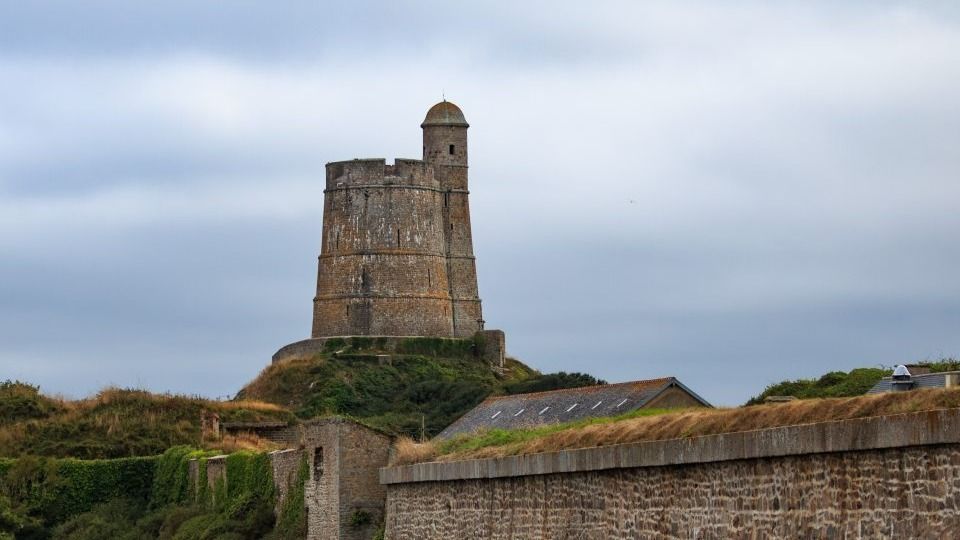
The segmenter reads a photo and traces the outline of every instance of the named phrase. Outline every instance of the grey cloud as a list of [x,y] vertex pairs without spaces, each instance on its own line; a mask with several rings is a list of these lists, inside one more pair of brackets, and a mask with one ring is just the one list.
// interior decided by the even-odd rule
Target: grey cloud
[[449,5],[438,3],[283,4],[178,2],[138,6],[118,2],[30,3],[0,7],[0,255],[0,377],[24,377],[53,390],[80,396],[108,383],[217,395],[233,392],[264,366],[277,346],[307,336],[320,229],[324,162],[355,157],[418,157],[421,116],[442,90],[464,108],[471,125],[472,210],[481,289],[488,323],[507,330],[510,351],[541,369],[589,371],[613,381],[676,374],[709,400],[736,405],[774,380],[959,353],[960,284],[950,273],[960,262],[956,241],[960,129],[960,23],[951,3],[738,4],[604,3],[585,10],[561,3]]

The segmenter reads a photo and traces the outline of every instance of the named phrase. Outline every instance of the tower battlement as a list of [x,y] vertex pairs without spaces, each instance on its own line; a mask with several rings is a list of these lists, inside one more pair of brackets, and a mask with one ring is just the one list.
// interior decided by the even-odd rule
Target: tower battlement
[[434,173],[434,168],[429,164],[421,160],[396,158],[393,164],[387,164],[385,159],[378,158],[374,159],[357,159],[327,163],[326,168],[327,175],[326,190],[341,189],[355,187],[386,186],[414,186],[437,189],[442,188]]

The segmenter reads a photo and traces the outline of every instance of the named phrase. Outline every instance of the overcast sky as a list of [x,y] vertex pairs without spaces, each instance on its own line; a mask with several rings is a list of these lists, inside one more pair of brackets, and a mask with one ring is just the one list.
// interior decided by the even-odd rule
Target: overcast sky
[[109,384],[212,396],[231,395],[263,368],[276,348],[309,335],[320,234],[325,162],[359,157],[420,157],[420,121],[441,93],[462,107],[469,121],[474,240],[486,326],[506,330],[509,353],[543,371],[585,371],[612,382],[675,375],[714,404],[738,405],[773,381],[865,367],[960,355],[960,15],[953,2],[483,2],[39,1],[0,0],[0,377],[29,380],[48,392],[81,397]]

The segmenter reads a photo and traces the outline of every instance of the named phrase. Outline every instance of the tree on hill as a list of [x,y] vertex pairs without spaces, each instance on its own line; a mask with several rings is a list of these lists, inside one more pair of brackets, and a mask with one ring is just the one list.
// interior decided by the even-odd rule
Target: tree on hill
[[576,372],[572,373],[563,372],[559,372],[544,374],[527,379],[507,384],[504,388],[506,394],[518,394],[548,391],[560,389],[574,388],[607,384],[605,380],[598,379],[588,374]]

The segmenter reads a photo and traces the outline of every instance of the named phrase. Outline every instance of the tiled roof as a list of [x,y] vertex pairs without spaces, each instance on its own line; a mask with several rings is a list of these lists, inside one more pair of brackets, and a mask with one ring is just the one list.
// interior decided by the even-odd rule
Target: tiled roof
[[614,416],[641,408],[666,389],[675,386],[685,391],[705,406],[711,405],[672,377],[657,379],[521,394],[490,397],[449,426],[437,436],[442,439],[490,428],[511,429],[566,422],[592,417]]
[[[960,372],[949,372],[931,373],[914,375],[908,380],[912,383],[905,389],[931,388],[943,388],[948,387],[948,378],[952,378],[956,382],[960,377]],[[892,377],[885,377],[875,384],[866,394],[873,394],[894,391]]]

